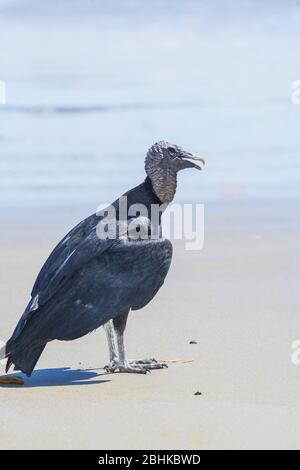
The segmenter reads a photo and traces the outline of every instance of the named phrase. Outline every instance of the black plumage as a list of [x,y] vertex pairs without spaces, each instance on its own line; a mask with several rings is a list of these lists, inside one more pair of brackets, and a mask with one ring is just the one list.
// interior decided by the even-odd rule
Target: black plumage
[[[96,229],[100,219],[98,214],[94,214],[81,222],[66,235],[53,251],[42,268],[33,287],[30,301],[5,347],[5,355],[7,359],[6,372],[13,363],[15,367],[30,376],[47,343],[53,340],[72,340],[85,335],[112,320],[116,331],[119,349],[118,356],[120,364],[119,370],[132,372],[145,371],[149,366],[130,365],[122,351],[122,339],[129,311],[142,308],[153,298],[164,282],[172,260],[172,246],[170,241],[160,237],[151,239],[150,221],[148,238],[135,240],[121,230],[116,239],[99,239]],[[155,204],[161,206],[163,202],[157,195],[151,177],[147,176],[144,182],[126,193],[128,208],[133,204],[143,204],[149,211],[149,218],[151,222],[151,205]],[[116,210],[116,220],[119,228],[119,199],[112,204]]]

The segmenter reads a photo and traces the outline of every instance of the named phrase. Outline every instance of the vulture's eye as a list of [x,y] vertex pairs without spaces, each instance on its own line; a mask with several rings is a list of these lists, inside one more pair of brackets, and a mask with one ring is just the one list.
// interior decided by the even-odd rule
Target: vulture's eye
[[175,155],[176,151],[174,148],[170,147],[168,149],[169,154],[173,156]]

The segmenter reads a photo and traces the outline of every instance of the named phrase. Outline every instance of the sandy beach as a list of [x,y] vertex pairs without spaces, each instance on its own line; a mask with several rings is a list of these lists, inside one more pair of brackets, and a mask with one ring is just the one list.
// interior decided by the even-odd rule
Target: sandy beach
[[[300,367],[291,363],[291,342],[300,338],[298,279],[300,262],[298,245],[300,227],[293,215],[297,209],[297,203],[239,202],[222,202],[206,204],[205,245],[201,252],[187,252],[177,241],[170,273],[158,296],[143,310],[131,313],[125,335],[129,356],[136,358],[151,356],[161,359],[194,359],[194,362],[170,364],[168,369],[154,372],[145,376],[125,374],[106,374],[103,368],[109,358],[103,329],[74,342],[54,342],[48,345],[31,378],[26,378],[24,387],[0,387],[0,449],[121,449],[217,449],[282,448],[295,449],[300,447],[299,400]],[[16,218],[6,216],[1,231],[1,270],[0,274],[1,336],[2,341],[8,338],[26,304],[36,274],[53,246],[78,219],[79,215],[60,211],[37,217],[33,211]],[[192,339],[198,344],[189,344]]]
[[[11,335],[29,300],[34,280],[51,251],[72,227],[97,209],[99,203],[105,206],[145,179],[145,157],[153,143],[165,140],[206,159],[204,171],[180,171],[174,203],[205,203],[205,236],[203,250],[187,251],[182,241],[175,241],[172,266],[160,293],[144,309],[130,313],[125,339],[128,358],[174,360],[167,369],[144,375],[106,373],[104,367],[108,362],[108,348],[103,328],[75,341],[48,343],[32,376],[21,386],[0,386],[0,449],[300,449],[300,365],[292,364],[292,343],[300,339],[300,252],[299,248],[300,152],[299,139],[300,93],[299,60],[300,2],[263,2],[259,1],[215,2],[155,0],[74,1],[0,0],[0,348]],[[0,362],[0,375],[5,374],[5,365]]]

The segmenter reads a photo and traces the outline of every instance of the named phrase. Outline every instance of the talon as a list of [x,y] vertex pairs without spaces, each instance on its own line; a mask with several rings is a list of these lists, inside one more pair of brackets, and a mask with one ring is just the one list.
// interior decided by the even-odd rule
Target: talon
[[107,365],[104,366],[104,370],[105,369],[107,373],[113,373],[117,370],[118,366],[118,364],[114,361],[111,362]]
[[142,367],[149,370],[160,369],[168,368],[167,364],[162,362],[160,362],[154,358],[149,358],[151,359],[133,360],[129,361],[129,364],[134,367],[136,366],[141,367]]
[[126,363],[121,363],[118,361],[113,361],[109,364],[104,367],[107,373],[113,373],[117,372],[122,373],[133,373],[144,374],[151,373],[152,370],[157,369],[161,369],[168,368],[168,364],[157,361],[155,358],[151,358],[152,359],[132,360],[126,361]]

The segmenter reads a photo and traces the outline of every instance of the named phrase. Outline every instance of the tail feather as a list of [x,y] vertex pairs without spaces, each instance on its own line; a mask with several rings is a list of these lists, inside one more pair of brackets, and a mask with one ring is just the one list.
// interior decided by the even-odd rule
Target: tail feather
[[20,370],[28,376],[30,376],[34,368],[46,345],[46,343],[39,346],[23,349],[16,349],[10,352],[7,352],[7,356],[6,373],[9,369],[14,363],[14,370]]
[[43,325],[41,321],[43,317],[37,316],[38,309],[37,300],[36,298],[30,301],[18,323],[11,337],[7,342],[5,346],[5,357],[7,358],[6,369],[6,373],[13,364],[15,370],[19,370],[29,376],[30,376],[35,366],[47,343],[47,340],[41,332]]

